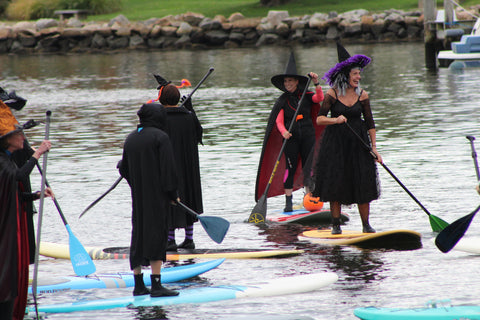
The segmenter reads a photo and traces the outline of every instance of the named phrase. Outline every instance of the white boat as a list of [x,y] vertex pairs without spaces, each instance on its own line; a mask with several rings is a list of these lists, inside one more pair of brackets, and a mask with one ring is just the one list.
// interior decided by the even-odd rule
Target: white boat
[[467,67],[480,67],[480,18],[477,19],[470,34],[466,35],[462,35],[460,41],[456,41],[451,43],[452,50],[445,50],[439,51],[437,58],[441,66],[449,66],[449,68],[461,69]]

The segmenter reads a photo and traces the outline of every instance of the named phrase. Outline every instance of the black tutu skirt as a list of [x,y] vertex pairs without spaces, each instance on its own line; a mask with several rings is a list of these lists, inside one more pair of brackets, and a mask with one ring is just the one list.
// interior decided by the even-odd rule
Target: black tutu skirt
[[[338,202],[342,204],[363,204],[379,198],[380,194],[380,185],[376,163],[369,150],[351,130],[346,124],[334,124],[326,127],[323,137],[319,142],[320,146],[314,169],[314,181],[315,185],[313,195],[320,198],[323,202]],[[348,123],[359,136],[370,146],[368,134],[365,124],[359,117],[355,119],[349,119]]]

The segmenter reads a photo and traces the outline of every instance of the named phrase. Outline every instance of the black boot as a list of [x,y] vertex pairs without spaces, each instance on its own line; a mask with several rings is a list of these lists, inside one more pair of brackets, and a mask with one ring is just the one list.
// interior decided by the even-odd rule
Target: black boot
[[175,240],[168,240],[167,243],[167,247],[166,251],[177,251],[177,246]]
[[376,230],[370,226],[368,222],[364,223],[363,224],[363,233],[376,233]]
[[195,244],[193,240],[194,239],[185,239],[179,246],[178,244],[178,248],[189,249],[195,249]]
[[150,296],[153,297],[171,296],[175,296],[179,295],[179,292],[167,289],[161,285],[161,275],[151,275],[151,282],[152,284]]
[[288,196],[286,194],[286,204],[284,210],[284,212],[291,212],[293,211],[292,200],[292,195]]
[[135,286],[133,291],[133,295],[136,296],[150,294],[150,290],[145,286],[143,278],[143,273],[136,275],[134,275],[134,282]]
[[340,219],[338,218],[333,218],[332,221],[332,229],[331,234],[335,235],[336,234],[342,234],[342,231],[340,227]]

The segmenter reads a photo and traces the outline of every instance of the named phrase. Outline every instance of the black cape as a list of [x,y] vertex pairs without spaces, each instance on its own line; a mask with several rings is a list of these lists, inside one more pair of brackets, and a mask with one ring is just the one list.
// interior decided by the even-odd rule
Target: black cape
[[[178,190],[181,201],[199,214],[203,213],[203,208],[201,182],[198,148],[198,144],[201,143],[201,133],[199,134],[197,124],[199,124],[198,120],[194,113],[188,110],[184,107],[166,107],[167,117],[167,122],[165,130],[169,136],[174,152],[178,178]],[[171,228],[183,228],[194,223],[191,213],[187,213],[180,207],[174,207],[172,214],[172,223]]]
[[20,170],[16,165],[11,158],[4,150],[0,150],[0,252],[2,256],[0,260],[0,302],[16,299],[15,300],[14,318],[23,319],[27,302],[27,297],[29,266],[28,238],[25,207],[20,199],[20,195],[23,191],[21,181],[25,179],[31,172],[35,163],[35,159],[29,160]]
[[131,188],[132,202],[132,233],[130,250],[130,265],[132,269],[141,265],[149,265],[151,260],[166,260],[166,247],[169,223],[169,213],[171,202],[176,199],[177,180],[176,169],[173,151],[168,135],[161,129],[165,122],[166,114],[163,107],[157,104],[145,104],[148,114],[138,128],[129,135],[125,141],[122,161],[120,165],[120,173],[128,182]]
[[[286,97],[287,93],[283,93],[277,100],[273,107],[269,117],[265,133],[257,174],[255,190],[255,201],[257,201],[264,193],[270,179],[278,156],[284,140],[276,125],[276,119],[282,107],[283,101]],[[284,187],[283,183],[284,175],[283,173],[286,167],[284,154],[282,154],[266,198],[284,194]],[[316,119],[320,106],[318,103],[312,103],[313,92],[307,90],[303,103],[311,103],[310,116],[314,126],[316,139],[320,137],[325,127],[316,125]],[[304,172],[310,176],[310,168],[303,168],[300,160],[295,173],[293,190],[297,190],[303,187],[304,179]]]
[[[21,181],[24,188],[24,193],[23,198],[26,212],[27,216],[28,236],[29,240],[29,253],[30,257],[29,260],[30,264],[33,264],[35,259],[36,243],[34,224],[33,218],[36,211],[33,201],[37,198],[29,195],[32,193],[30,178],[30,174],[29,176],[24,177],[25,181]],[[23,149],[17,150],[12,154],[12,158],[18,167],[21,167],[30,159],[34,152],[27,140],[25,140]]]

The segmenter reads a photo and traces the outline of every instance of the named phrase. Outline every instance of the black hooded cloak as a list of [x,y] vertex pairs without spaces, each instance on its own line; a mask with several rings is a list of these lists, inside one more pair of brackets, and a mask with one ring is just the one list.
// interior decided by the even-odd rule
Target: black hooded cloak
[[128,182],[131,188],[132,202],[132,231],[130,251],[130,265],[132,269],[141,265],[149,265],[151,260],[159,260],[166,261],[166,248],[169,224],[169,208],[177,197],[177,180],[176,169],[173,151],[168,135],[162,130],[165,124],[166,116],[165,108],[158,104],[143,104],[138,113],[140,123],[137,129],[130,134],[125,140],[122,161],[120,167],[120,173]]
[[[165,130],[170,139],[174,152],[178,178],[178,188],[179,196],[182,202],[199,214],[203,213],[202,193],[198,149],[198,144],[201,143],[201,134],[197,126],[199,123],[195,114],[183,107],[166,107],[167,117],[167,124]],[[174,207],[171,228],[184,228],[188,225],[192,225],[194,221],[192,215],[187,213],[181,207]]]

